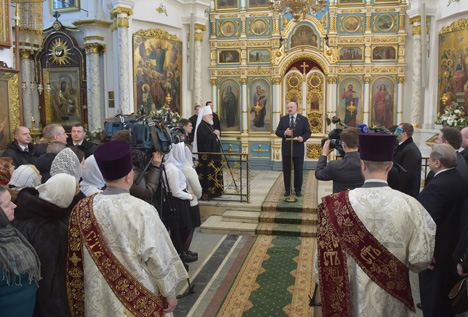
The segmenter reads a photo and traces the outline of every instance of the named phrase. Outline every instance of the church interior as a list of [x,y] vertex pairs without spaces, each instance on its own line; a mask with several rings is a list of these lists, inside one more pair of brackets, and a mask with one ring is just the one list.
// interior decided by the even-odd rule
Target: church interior
[[[268,316],[274,314],[293,316],[313,316],[316,312],[308,306],[314,283],[311,263],[315,250],[315,210],[321,197],[331,193],[331,183],[313,180],[313,171],[322,152],[321,142],[337,125],[329,120],[336,116],[345,126],[356,127],[364,125],[387,129],[404,121],[414,126],[413,138],[424,157],[428,157],[442,124],[437,121],[447,108],[457,105],[468,115],[468,0],[160,0],[0,0],[0,133],[0,152],[13,138],[14,127],[22,125],[28,127],[34,139],[40,137],[44,126],[59,122],[68,133],[74,124],[83,123],[91,140],[97,140],[106,120],[118,114],[131,114],[146,109],[156,114],[167,108],[179,118],[189,119],[194,113],[194,107],[211,101],[220,120],[222,149],[226,153],[243,156],[249,162],[247,180],[242,180],[247,198],[200,202],[203,226],[194,233],[193,247],[200,254],[198,262],[190,266],[189,275],[194,278],[195,293],[180,299],[174,316]],[[299,113],[308,119],[312,134],[305,144],[304,181],[304,197],[291,205],[277,203],[283,198],[281,189],[275,190],[282,168],[281,139],[274,134],[289,101],[297,102]],[[287,296],[270,296],[268,286],[276,275]],[[297,208],[296,220],[274,222],[287,208]],[[275,258],[268,250],[274,248],[294,250],[293,254]],[[277,261],[267,268],[261,265],[271,258]],[[417,275],[410,278],[417,293]],[[291,268],[286,274],[280,273],[283,267]],[[181,294],[189,289],[185,286],[180,289]]]

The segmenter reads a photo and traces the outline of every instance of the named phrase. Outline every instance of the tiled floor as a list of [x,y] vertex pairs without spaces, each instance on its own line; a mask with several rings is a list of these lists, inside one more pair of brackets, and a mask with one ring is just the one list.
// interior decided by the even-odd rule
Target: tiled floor
[[[206,311],[216,292],[234,264],[238,266],[241,264],[235,261],[239,253],[249,237],[243,236],[216,234],[211,234],[201,233],[197,228],[192,244],[191,249],[199,253],[199,260],[189,264],[189,275],[194,287],[195,294],[179,299],[179,303],[174,315],[175,317],[190,316],[215,316],[215,310]],[[201,208],[208,208],[220,205],[232,205],[234,209],[242,206],[254,209],[261,205],[269,190],[280,174],[280,172],[274,171],[252,171],[251,194],[251,200],[250,204],[244,203],[242,204],[237,201],[227,202],[213,201],[201,203]],[[326,182],[318,181],[317,194],[319,198],[332,193],[332,182]],[[410,272],[410,278],[413,290],[413,297],[416,303],[420,302],[419,297],[418,275]],[[187,289],[187,284],[180,285],[180,293],[182,293]],[[418,310],[416,316],[422,316],[422,311]]]

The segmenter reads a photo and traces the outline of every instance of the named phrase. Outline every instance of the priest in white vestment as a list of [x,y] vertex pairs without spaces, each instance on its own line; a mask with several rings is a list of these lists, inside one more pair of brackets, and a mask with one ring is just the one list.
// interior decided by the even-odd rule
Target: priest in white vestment
[[[129,190],[133,181],[133,167],[129,145],[121,141],[112,141],[100,146],[95,153],[95,158],[108,187],[94,197],[93,208],[94,214],[107,246],[124,267],[130,272],[132,276],[151,292],[155,294],[161,293],[164,298],[166,305],[164,312],[166,316],[171,315],[177,304],[176,295],[176,288],[178,284],[187,280],[188,275],[155,208],[144,201],[130,195]],[[85,293],[85,316],[126,316],[127,310],[112,290],[87,249],[83,248],[84,289]]]
[[[365,227],[383,246],[409,269],[414,272],[419,272],[427,268],[432,259],[434,249],[436,226],[431,216],[415,198],[390,188],[387,183],[387,176],[392,164],[394,137],[390,138],[387,142],[376,134],[361,134],[359,141],[360,145],[361,167],[365,180],[363,187],[348,191],[349,203],[359,219]],[[349,297],[351,316],[369,316],[373,317],[382,316],[412,316],[413,312],[401,301],[375,283],[350,254],[348,249],[345,249],[349,283]],[[319,252],[316,252],[314,263],[314,274],[316,282],[320,285],[319,278]],[[318,248],[323,241],[318,239]],[[330,211],[339,214],[338,210]],[[323,300],[324,294],[321,294]]]

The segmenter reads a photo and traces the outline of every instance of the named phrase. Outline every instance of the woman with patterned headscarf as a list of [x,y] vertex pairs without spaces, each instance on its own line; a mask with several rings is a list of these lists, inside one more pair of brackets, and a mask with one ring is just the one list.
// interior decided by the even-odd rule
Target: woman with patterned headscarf
[[39,283],[36,299],[35,316],[70,316],[66,286],[66,265],[68,245],[68,220],[70,212],[68,208],[79,189],[76,179],[68,174],[60,173],[53,176],[45,183],[34,188],[25,188],[19,192],[17,199],[17,207],[15,213],[15,219],[12,223],[26,238],[34,246],[42,265],[42,279]]
[[83,169],[80,161],[78,157],[73,150],[69,148],[65,148],[57,154],[52,163],[50,171],[51,176],[53,176],[60,173],[64,173],[73,176],[78,182],[82,175],[82,171]]
[[12,165],[13,161],[11,158],[7,157],[0,157],[0,185],[7,185],[9,182],[12,174],[14,170],[14,166]]
[[12,196],[12,201],[16,201],[16,197],[21,189],[29,187],[35,188],[41,184],[41,176],[37,168],[33,165],[21,165],[13,172],[12,176],[8,185]]
[[0,186],[0,280],[0,311],[2,316],[32,316],[36,300],[36,292],[40,276],[40,264],[38,256],[32,245],[28,241],[17,229],[11,226],[10,222],[14,219],[16,205],[11,202],[11,197],[8,191],[2,186]]

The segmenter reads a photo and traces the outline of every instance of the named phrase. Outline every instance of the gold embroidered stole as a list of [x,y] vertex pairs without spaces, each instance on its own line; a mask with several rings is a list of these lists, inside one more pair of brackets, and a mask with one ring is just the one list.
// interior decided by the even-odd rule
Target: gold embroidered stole
[[67,291],[70,309],[72,316],[84,316],[84,290],[83,254],[82,245],[84,244],[95,263],[104,277],[106,281],[120,302],[124,305],[124,309],[135,316],[163,316],[163,302],[161,294],[156,295],[143,286],[140,282],[136,280],[112,253],[110,249],[106,246],[103,236],[93,212],[93,202],[95,195],[81,200],[74,208],[70,216],[68,240],[69,245],[67,259]]
[[351,316],[349,281],[348,276],[346,252],[350,254],[360,267],[370,278],[374,282],[390,294],[405,304],[410,310],[415,311],[409,279],[408,268],[390,252],[370,233],[357,216],[349,201],[348,190],[324,197],[318,209],[318,256],[319,280],[322,302],[322,312],[324,316]]

